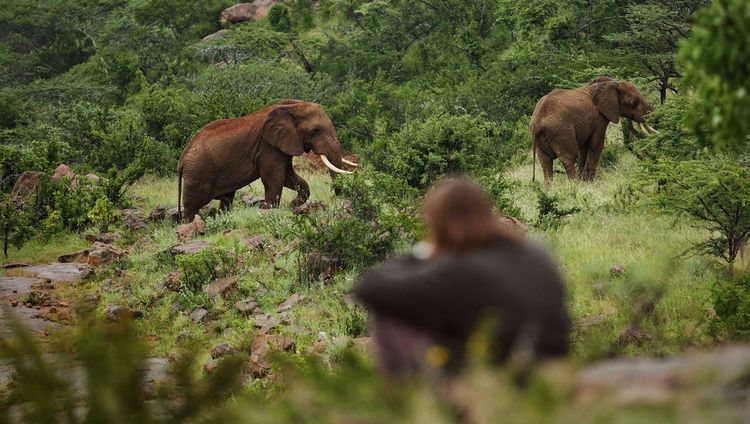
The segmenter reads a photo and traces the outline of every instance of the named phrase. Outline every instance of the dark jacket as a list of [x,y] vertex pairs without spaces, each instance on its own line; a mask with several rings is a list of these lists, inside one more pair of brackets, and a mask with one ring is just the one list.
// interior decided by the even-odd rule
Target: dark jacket
[[451,354],[450,366],[460,366],[463,362],[466,344],[484,318],[494,319],[495,329],[490,336],[493,346],[495,361],[501,362],[517,349],[529,350],[539,356],[556,356],[568,353],[570,323],[565,304],[564,284],[554,264],[544,251],[530,243],[499,240],[486,249],[461,255],[443,255],[434,259],[423,260],[407,255],[388,260],[382,266],[364,273],[354,291],[359,300],[377,314],[398,320],[427,332],[435,342],[447,348]]

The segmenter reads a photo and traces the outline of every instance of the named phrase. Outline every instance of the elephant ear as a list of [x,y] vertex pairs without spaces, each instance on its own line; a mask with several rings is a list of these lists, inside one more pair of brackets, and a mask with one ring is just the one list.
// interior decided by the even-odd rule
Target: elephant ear
[[287,106],[277,108],[270,112],[264,124],[262,132],[264,140],[286,154],[292,156],[303,155],[304,149],[302,141],[297,130],[296,121],[292,113],[292,107]]
[[620,115],[619,98],[619,92],[617,82],[613,81],[607,81],[598,84],[594,91],[592,99],[594,104],[602,115],[603,115],[610,121],[618,124]]

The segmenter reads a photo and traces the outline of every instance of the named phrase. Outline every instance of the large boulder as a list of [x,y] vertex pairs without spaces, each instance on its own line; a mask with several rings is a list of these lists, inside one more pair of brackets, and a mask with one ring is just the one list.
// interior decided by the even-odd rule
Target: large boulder
[[176,230],[177,236],[180,241],[183,242],[192,238],[197,235],[204,234],[206,229],[205,223],[199,215],[195,215],[195,216],[192,222],[178,226]]
[[202,38],[201,42],[207,42],[219,40],[223,39],[230,31],[231,30],[226,29],[222,29],[218,31],[208,35]]
[[40,175],[38,172],[30,171],[24,171],[17,180],[13,187],[11,194],[11,198],[15,206],[19,206],[25,203],[31,195],[37,192],[40,184]]
[[211,296],[216,296],[218,295],[225,299],[228,296],[237,289],[238,285],[236,279],[233,277],[227,277],[225,278],[217,279],[212,282],[204,287],[204,292]]
[[72,171],[70,167],[64,164],[59,164],[51,178],[54,180],[59,180],[64,177],[68,177],[72,179],[76,179],[76,174]]
[[88,259],[87,263],[92,266],[93,266],[105,263],[110,263],[115,261],[126,252],[124,250],[109,244],[95,242],[88,255]]
[[226,9],[222,12],[219,20],[220,24],[224,25],[228,23],[239,23],[253,20],[254,22],[265,18],[273,5],[283,2],[280,0],[256,0],[251,3],[240,3]]
[[211,248],[215,246],[213,243],[203,240],[194,240],[183,244],[172,246],[169,251],[172,256],[175,256],[183,254],[192,254],[204,249]]
[[262,377],[268,374],[270,370],[270,355],[275,352],[286,352],[293,351],[295,346],[294,341],[282,335],[269,335],[261,334],[254,339],[251,346],[250,365],[253,377]]

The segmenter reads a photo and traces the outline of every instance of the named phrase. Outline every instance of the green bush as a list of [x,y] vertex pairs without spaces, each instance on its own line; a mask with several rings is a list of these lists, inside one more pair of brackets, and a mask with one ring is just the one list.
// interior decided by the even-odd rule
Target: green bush
[[716,314],[716,321],[712,325],[713,331],[719,334],[725,334],[735,338],[746,340],[750,339],[750,273],[743,276],[725,281],[718,281],[712,286],[713,307]]
[[93,208],[89,211],[87,215],[91,222],[93,222],[98,228],[100,232],[104,232],[108,231],[109,226],[112,222],[115,216],[116,209],[108,197],[101,197],[96,200]]
[[397,179],[377,171],[364,170],[355,174],[348,178],[338,178],[335,183],[347,203],[313,216],[302,215],[296,218],[295,223],[296,233],[300,235],[301,242],[298,248],[300,259],[299,277],[302,282],[316,279],[320,275],[316,268],[321,258],[337,269],[349,269],[368,266],[385,258],[401,244],[412,242],[416,239],[420,231],[414,200],[417,196],[416,190]]
[[643,179],[645,183],[650,184],[656,188],[655,197],[660,206],[694,219],[700,227],[708,231],[703,241],[695,243],[694,250],[700,253],[716,256],[731,265],[750,236],[750,169],[731,157],[718,155],[700,160],[677,161],[664,159],[651,166]]
[[476,180],[488,195],[492,201],[496,210],[500,213],[521,219],[522,215],[520,210],[514,203],[509,194],[511,188],[509,184],[504,178],[502,173],[487,173]]
[[561,224],[564,218],[582,210],[578,207],[565,208],[560,206],[560,198],[556,195],[548,193],[544,190],[538,188],[537,193],[537,203],[538,215],[535,224],[536,227],[544,230],[558,228]]
[[424,189],[444,175],[455,173],[473,173],[489,168],[497,167],[498,162],[495,151],[498,144],[498,126],[481,118],[467,115],[456,116],[439,115],[430,117],[424,120],[407,123],[399,132],[376,139],[369,151],[369,158],[377,169],[403,178],[413,187]]
[[8,247],[11,246],[20,249],[33,233],[32,221],[30,220],[30,216],[25,209],[17,206],[8,195],[0,194],[0,237],[2,237],[3,251],[5,257],[8,257]]
[[271,26],[275,31],[282,32],[291,32],[292,28],[292,21],[289,13],[289,9],[285,6],[278,4],[273,5],[268,14],[268,20]]
[[193,293],[200,291],[204,285],[215,279],[225,277],[233,273],[237,267],[237,260],[230,253],[223,249],[219,248],[204,249],[194,254],[185,254],[177,256],[175,260],[180,272],[181,289]]
[[659,133],[647,136],[640,140],[634,140],[633,149],[639,157],[653,160],[661,158],[668,158],[676,160],[695,159],[699,156],[701,149],[695,136],[685,128],[684,118],[689,106],[689,99],[685,96],[671,96],[658,108],[648,115],[648,119],[654,127],[658,128]]

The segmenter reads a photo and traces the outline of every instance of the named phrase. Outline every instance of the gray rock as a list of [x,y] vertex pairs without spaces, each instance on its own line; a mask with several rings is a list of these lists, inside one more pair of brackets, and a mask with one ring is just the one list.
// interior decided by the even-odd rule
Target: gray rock
[[214,347],[211,351],[211,357],[214,359],[218,359],[223,357],[236,355],[239,352],[227,343],[221,343]]
[[201,308],[197,308],[190,313],[189,318],[193,321],[200,324],[200,323],[204,323],[207,317],[208,313],[207,309]]
[[212,296],[220,295],[223,298],[225,298],[237,289],[237,280],[233,277],[228,277],[215,280],[206,286],[204,288],[204,292]]
[[241,196],[241,199],[245,206],[250,207],[261,207],[264,202],[264,198],[259,196],[253,196],[247,193],[246,193]]
[[271,330],[281,324],[279,319],[271,315],[263,313],[257,314],[252,318],[254,319],[253,323],[256,328],[259,328],[259,333],[262,334],[268,333]]
[[624,276],[627,272],[626,268],[622,265],[617,265],[611,266],[610,273],[611,276],[616,278]]
[[105,232],[107,233],[93,234],[88,234],[84,236],[86,240],[93,243],[98,242],[107,244],[111,244],[117,239],[121,238],[121,234],[118,232]]
[[152,221],[162,221],[165,219],[167,212],[167,207],[162,205],[156,205],[149,215],[149,220]]
[[249,298],[249,299],[237,301],[235,304],[235,308],[241,313],[245,315],[250,315],[261,306],[254,298]]
[[11,192],[11,197],[12,201],[17,207],[25,204],[28,199],[38,191],[40,184],[40,173],[33,171],[25,171],[19,176],[14,185]]
[[256,0],[251,3],[240,3],[230,7],[222,11],[219,21],[222,25],[229,23],[239,23],[252,20],[257,21],[262,19],[266,16],[273,5],[282,1],[283,0]]
[[230,31],[227,29],[222,29],[218,31],[213,33],[206,36],[201,39],[201,42],[207,42],[219,40],[223,39]]
[[281,313],[289,311],[300,301],[304,298],[298,293],[294,293],[290,297],[280,304],[279,304],[277,308],[277,312]]
[[32,274],[38,278],[48,279],[52,281],[73,281],[84,280],[92,274],[93,270],[89,265],[73,263],[49,263],[29,267],[22,269],[26,272]]
[[122,209],[124,226],[125,229],[133,232],[137,231],[146,230],[147,226],[145,222],[145,214],[142,209],[136,208]]
[[142,317],[143,313],[139,311],[134,310],[130,307],[125,305],[112,305],[110,304],[105,307],[103,314],[106,321],[111,322],[121,322],[125,320],[130,320]]
[[176,256],[182,254],[192,254],[204,249],[216,247],[213,243],[203,240],[193,240],[183,244],[172,246],[169,250],[171,255]]
[[16,295],[23,295],[31,292],[32,286],[43,285],[50,280],[22,277],[4,277],[0,277],[0,297]]
[[300,214],[307,215],[313,212],[313,211],[324,210],[328,207],[326,205],[324,202],[317,200],[319,201],[309,201],[301,205],[294,208],[293,211],[296,214]]

